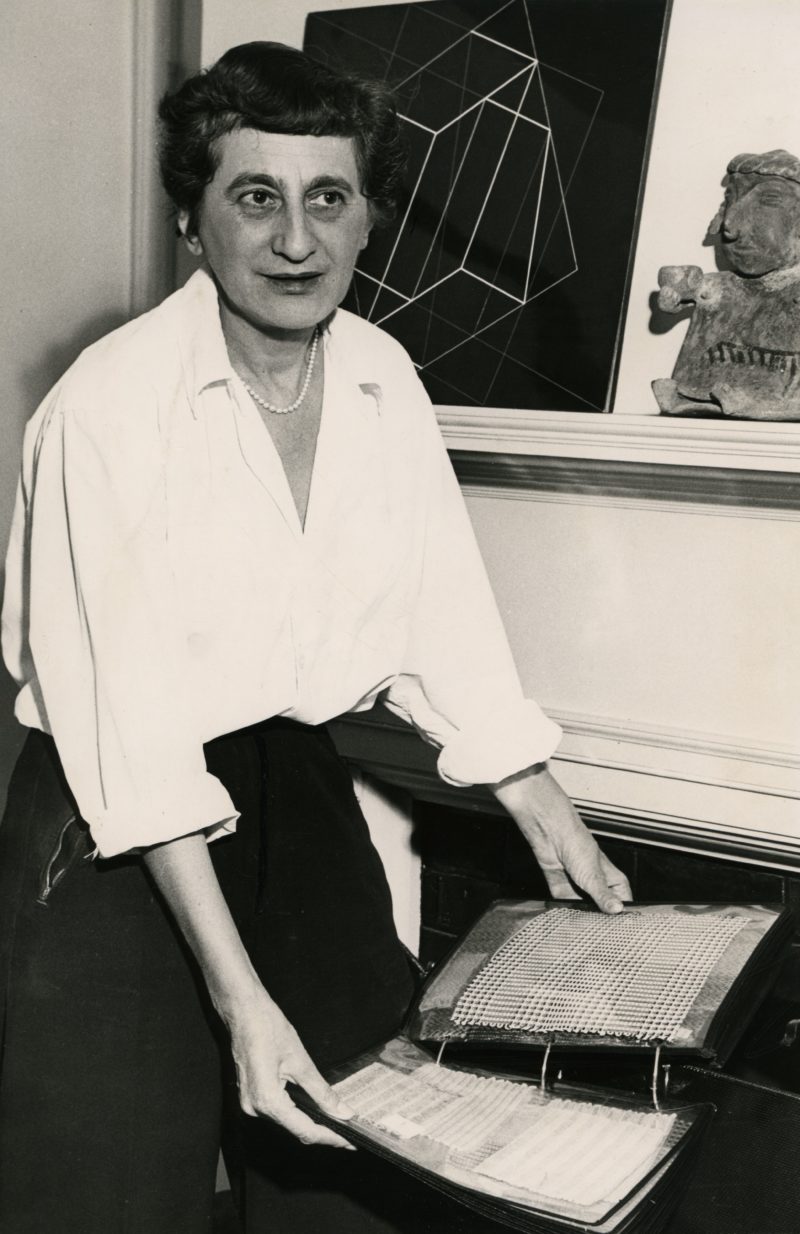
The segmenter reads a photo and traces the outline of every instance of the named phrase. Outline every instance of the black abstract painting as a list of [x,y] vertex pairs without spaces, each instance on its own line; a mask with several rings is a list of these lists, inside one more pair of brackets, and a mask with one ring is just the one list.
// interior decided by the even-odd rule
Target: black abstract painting
[[314,13],[307,18],[305,46],[316,58],[391,82],[396,91],[409,157],[406,200],[390,230],[375,231],[360,260],[347,306],[396,336],[409,351],[433,400],[439,404],[599,412],[611,410],[669,4],[669,0],[438,0]]

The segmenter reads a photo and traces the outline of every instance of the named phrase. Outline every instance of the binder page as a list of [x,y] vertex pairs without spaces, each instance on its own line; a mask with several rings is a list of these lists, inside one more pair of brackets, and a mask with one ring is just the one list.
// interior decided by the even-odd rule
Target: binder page
[[500,902],[479,920],[440,971],[427,983],[408,1034],[419,1040],[512,1041],[533,1044],[629,1046],[648,1048],[660,1043],[677,1048],[702,1049],[713,1018],[779,916],[776,911],[758,906],[647,905],[629,908],[613,917],[579,908],[528,902]]
[[400,1038],[385,1047],[370,1061],[334,1087],[355,1112],[353,1126],[378,1140],[383,1146],[452,1182],[542,1212],[589,1223],[599,1222],[660,1164],[680,1140],[689,1124],[683,1114],[563,1094],[543,1094],[532,1084],[439,1064]]

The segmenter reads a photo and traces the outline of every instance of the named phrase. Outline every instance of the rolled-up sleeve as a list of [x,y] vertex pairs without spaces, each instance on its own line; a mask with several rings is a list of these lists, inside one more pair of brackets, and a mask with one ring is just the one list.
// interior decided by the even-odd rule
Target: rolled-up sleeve
[[226,789],[206,771],[201,735],[185,692],[186,644],[175,624],[162,453],[156,405],[133,417],[74,410],[56,392],[44,412],[29,425],[21,487],[9,551],[9,594],[4,612],[4,650],[10,669],[29,692],[28,703],[55,740],[67,780],[102,857],[203,831],[209,837],[234,827],[237,815]]
[[439,747],[438,772],[445,781],[460,786],[478,783],[495,783],[530,766],[548,760],[561,740],[561,729],[531,700],[525,698],[456,477],[431,410],[424,426],[420,459],[425,481],[421,496],[424,513],[422,561],[403,670],[384,693],[384,703],[392,712],[411,722],[429,742]]

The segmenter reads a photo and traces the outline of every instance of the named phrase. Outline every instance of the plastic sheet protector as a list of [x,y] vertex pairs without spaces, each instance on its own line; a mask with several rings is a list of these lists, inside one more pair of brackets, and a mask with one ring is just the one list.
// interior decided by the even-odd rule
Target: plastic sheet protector
[[529,1083],[451,1067],[430,1061],[407,1044],[395,1041],[371,1061],[335,1085],[336,1091],[355,1112],[354,1124],[416,1162],[461,1185],[562,1217],[594,1223],[602,1220],[656,1169],[679,1141],[687,1126],[683,1113],[545,1093]]

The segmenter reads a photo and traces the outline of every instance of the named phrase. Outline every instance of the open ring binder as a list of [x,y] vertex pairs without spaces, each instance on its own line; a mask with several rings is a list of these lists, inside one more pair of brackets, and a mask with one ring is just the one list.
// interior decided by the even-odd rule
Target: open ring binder
[[[351,1122],[336,1124],[341,1133],[481,1212],[529,1234],[593,1230],[601,1234],[653,1234],[668,1217],[691,1167],[694,1148],[713,1111],[709,1104],[683,1104],[669,1098],[670,1058],[696,1059],[718,1067],[729,1053],[770,984],[791,932],[792,915],[780,907],[749,905],[635,905],[613,918],[581,906],[525,901],[498,901],[483,915],[423,985],[401,1035],[333,1072],[329,1079],[356,1113]],[[639,1056],[650,1071],[640,1094],[563,1081],[565,1066],[553,1062],[594,1053]],[[520,1074],[520,1060],[539,1051],[538,1075]]]

